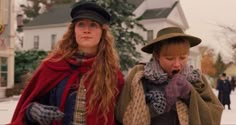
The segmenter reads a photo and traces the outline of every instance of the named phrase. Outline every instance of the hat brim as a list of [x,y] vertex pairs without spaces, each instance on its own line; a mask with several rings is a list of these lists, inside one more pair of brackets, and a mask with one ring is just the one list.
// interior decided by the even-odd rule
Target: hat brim
[[104,20],[102,20],[99,18],[93,17],[95,16],[83,15],[84,16],[79,15],[79,16],[73,18],[72,22],[73,22],[83,19],[88,19],[98,22],[100,24],[108,24],[108,22]]
[[148,44],[141,48],[142,51],[150,54],[152,53],[154,48],[153,48],[155,44],[157,44],[164,40],[166,40],[172,38],[178,37],[182,37],[188,40],[190,44],[190,48],[191,47],[195,46],[201,43],[201,39],[200,38],[185,34],[179,33],[172,33],[170,34],[165,35],[155,38],[157,39],[154,39],[149,42],[148,43]]

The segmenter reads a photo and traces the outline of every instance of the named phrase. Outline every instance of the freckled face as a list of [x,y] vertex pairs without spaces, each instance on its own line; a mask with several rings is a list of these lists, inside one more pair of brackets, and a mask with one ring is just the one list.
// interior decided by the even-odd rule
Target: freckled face
[[163,70],[167,73],[169,77],[171,77],[176,73],[177,73],[183,69],[187,63],[188,56],[186,53],[185,55],[169,56],[160,55],[159,58],[159,62]]
[[189,44],[176,44],[172,45],[167,45],[161,48],[161,49],[158,55],[155,56],[156,59],[159,63],[162,69],[167,73],[170,78],[173,77],[174,74],[180,72],[187,64],[188,59],[189,55]]
[[83,52],[90,53],[96,53],[98,45],[100,41],[102,34],[102,29],[100,24],[96,22],[89,19],[83,19],[76,22],[74,32],[75,30],[75,38],[78,45],[78,50]]

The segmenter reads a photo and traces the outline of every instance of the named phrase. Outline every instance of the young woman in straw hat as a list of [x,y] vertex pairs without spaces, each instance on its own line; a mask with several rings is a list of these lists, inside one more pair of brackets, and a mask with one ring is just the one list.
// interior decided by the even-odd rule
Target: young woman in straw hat
[[123,76],[119,68],[119,64],[118,57],[113,46],[114,44],[114,39],[109,29],[110,15],[105,9],[92,2],[82,2],[75,3],[71,11],[71,15],[72,21],[62,39],[57,43],[56,47],[48,57],[44,60],[39,68],[34,75],[32,79],[28,84],[21,96],[12,119],[11,125],[19,125],[28,124],[35,125],[39,124],[44,125],[62,125],[115,125],[114,109],[117,97],[124,84]]
[[163,29],[158,32],[157,37],[142,48],[142,51],[153,55],[153,59],[144,65],[137,65],[133,67],[128,75],[123,89],[117,105],[116,116],[119,122],[125,125],[202,125],[219,125],[223,108],[209,86],[205,78],[200,74],[199,70],[194,70],[192,66],[188,66],[187,62],[189,55],[190,48],[197,45],[201,42],[201,39],[184,33],[179,27],[169,27]]

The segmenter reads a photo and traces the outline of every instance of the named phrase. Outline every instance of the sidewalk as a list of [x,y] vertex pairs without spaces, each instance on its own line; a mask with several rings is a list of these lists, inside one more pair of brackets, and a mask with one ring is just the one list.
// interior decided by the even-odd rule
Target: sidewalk
[[[236,125],[236,91],[233,92],[232,91],[230,96],[231,102],[231,110],[228,110],[228,108],[229,107],[225,106],[225,111],[224,109],[221,121],[221,125]],[[213,90],[217,96],[218,92],[215,90]]]
[[0,125],[4,125],[9,123],[10,122],[16,106],[19,98],[21,96],[13,96],[13,97],[1,99],[0,104]]

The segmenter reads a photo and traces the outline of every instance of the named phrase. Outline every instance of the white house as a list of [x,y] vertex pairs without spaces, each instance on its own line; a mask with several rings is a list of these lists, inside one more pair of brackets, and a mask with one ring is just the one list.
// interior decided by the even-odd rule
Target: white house
[[[172,26],[178,26],[185,30],[189,27],[183,11],[180,2],[177,0],[129,0],[127,1],[135,5],[136,5],[136,9],[132,12],[138,17],[142,16],[142,20],[140,22],[147,30],[146,32],[139,28],[133,29],[138,33],[146,40],[150,40],[154,38],[159,30],[165,27]],[[23,50],[35,49],[46,50],[46,51],[50,50],[55,43],[57,41],[61,38],[63,34],[67,29],[66,29],[70,21],[69,13],[71,4],[66,4],[62,5],[56,5],[52,7],[50,11],[40,15],[31,22],[24,27],[24,37]],[[199,64],[195,62],[199,62],[199,58],[194,57],[190,59],[194,66],[199,66]],[[141,52],[143,57],[141,61],[146,61],[150,59],[150,55]],[[137,46],[137,50],[140,51],[141,46]],[[192,52],[192,55],[197,56],[196,52]]]
[[0,0],[0,99],[3,97],[5,97],[5,90],[8,88],[12,88],[14,85],[14,55],[15,57],[14,53],[15,33],[14,25],[15,23],[15,14],[14,7],[15,0]]

